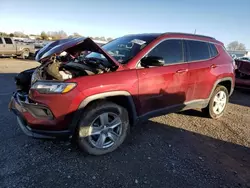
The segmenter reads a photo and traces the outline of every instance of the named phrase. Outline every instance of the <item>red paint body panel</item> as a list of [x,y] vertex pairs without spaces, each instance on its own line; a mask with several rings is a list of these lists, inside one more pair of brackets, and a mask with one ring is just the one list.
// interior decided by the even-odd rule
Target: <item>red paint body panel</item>
[[185,72],[181,73],[177,73],[178,70],[185,69],[189,68],[187,64],[180,64],[176,65],[173,65],[161,67],[155,67],[147,69],[137,69],[138,74],[139,84],[139,99],[141,106],[140,115],[156,110],[166,107],[179,104],[186,102],[186,97],[187,93],[186,92],[188,88],[188,74]]
[[216,45],[219,54],[215,57],[206,61],[202,61],[194,62],[189,63],[189,73],[190,87],[193,89],[189,89],[192,91],[191,97],[188,100],[206,99],[208,98],[212,90],[214,85],[218,79],[221,79],[226,77],[230,77],[234,82],[234,70],[233,66],[231,62],[232,60],[230,56],[226,53],[225,53],[223,49],[220,45]]

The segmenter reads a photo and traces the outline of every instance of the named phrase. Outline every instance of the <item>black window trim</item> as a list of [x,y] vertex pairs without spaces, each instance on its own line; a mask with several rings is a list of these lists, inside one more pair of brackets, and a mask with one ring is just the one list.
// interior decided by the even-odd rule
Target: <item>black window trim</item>
[[[138,69],[145,68],[140,66],[140,60],[145,57],[149,53],[159,44],[164,41],[169,40],[175,39],[178,40],[182,40],[183,42],[183,44],[187,42],[186,41],[190,40],[195,41],[197,41],[209,43],[216,45],[218,45],[222,46],[221,44],[214,42],[198,39],[194,39],[182,37],[172,37],[174,38],[169,37],[167,38],[165,38],[156,43],[151,49],[140,58],[141,59],[137,61],[135,68],[136,69]],[[219,56],[219,52],[216,46],[215,46],[217,50],[218,54],[215,57],[203,60],[189,61],[188,60],[188,51],[187,45],[188,44],[183,45],[185,49],[184,51],[183,51],[185,55],[184,58],[185,58],[183,63],[167,64],[163,66],[169,66],[179,64],[192,63],[196,62],[205,61],[212,59],[218,56]],[[154,42],[154,41],[155,40],[151,41],[151,43]],[[154,39],[157,40],[157,39],[158,38]],[[148,44],[149,46],[150,44],[150,43]]]
[[211,44],[209,43],[207,43],[209,51],[209,55],[211,59],[213,57],[212,54]]
[[212,56],[212,54],[210,54],[211,59],[216,58],[218,55],[219,57],[219,52],[215,44],[210,42],[208,42],[209,45],[209,49],[211,52],[212,48],[211,50],[211,45],[215,45],[214,46],[217,52],[216,56]]
[[[209,43],[214,44],[216,44],[208,41],[197,40],[193,39],[188,39],[190,42],[190,40],[193,41],[203,42],[207,43],[209,51],[210,57],[206,59],[199,60],[189,61],[189,48],[186,42],[185,42],[187,47],[187,61],[188,59],[187,63],[201,62],[210,60],[216,58],[219,54],[218,49],[217,52],[218,52],[216,56],[212,57],[211,58],[210,47]],[[184,39],[184,41],[188,40],[186,39]]]
[[[0,42],[1,40],[0,44],[5,44],[4,43],[4,42],[1,36],[0,38]],[[1,43],[1,42],[2,42],[3,43]]]
[[7,43],[5,39],[10,39],[11,43],[10,45],[13,45],[14,44],[11,38],[7,37],[3,37],[3,39],[5,43],[6,44],[10,44],[8,43]]

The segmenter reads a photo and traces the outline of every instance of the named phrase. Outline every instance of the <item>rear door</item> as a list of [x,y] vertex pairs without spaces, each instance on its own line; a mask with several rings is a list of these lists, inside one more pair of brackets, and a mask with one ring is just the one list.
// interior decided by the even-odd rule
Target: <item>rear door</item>
[[186,100],[186,96],[188,77],[188,66],[186,62],[184,57],[183,42],[181,39],[168,39],[161,42],[149,52],[146,56],[156,56],[164,58],[165,62],[165,66],[144,68],[137,69],[137,71],[139,82],[139,98],[141,106],[141,114],[151,113],[155,116],[154,112],[159,113],[172,108],[182,106]]
[[13,39],[5,37],[3,38],[4,40],[4,44],[5,42],[4,46],[4,50],[6,55],[9,55],[16,54],[16,49],[15,45],[12,40]]
[[190,94],[189,92],[188,99],[189,101],[203,99],[207,99],[213,86],[213,84],[216,80],[216,76],[212,73],[217,69],[216,57],[218,54],[218,52],[214,44],[209,43],[204,41],[189,40],[185,40],[185,42],[187,49],[187,57],[189,64],[189,88]]

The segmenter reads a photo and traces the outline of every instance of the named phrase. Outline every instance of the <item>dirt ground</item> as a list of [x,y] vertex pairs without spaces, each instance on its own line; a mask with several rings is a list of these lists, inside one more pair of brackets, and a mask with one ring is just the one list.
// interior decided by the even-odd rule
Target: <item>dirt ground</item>
[[191,110],[179,113],[175,113],[154,118],[142,124],[132,128],[131,135],[120,149],[110,154],[100,157],[86,156],[75,147],[67,142],[38,140],[30,138],[23,134],[16,122],[15,116],[6,109],[11,95],[15,88],[13,78],[18,72],[38,65],[37,62],[12,59],[0,59],[0,81],[1,85],[0,92],[0,122],[1,126],[0,135],[0,187],[52,187],[106,187],[211,187],[250,187],[250,92],[236,89],[228,105],[225,116],[218,120],[207,119],[199,110]]

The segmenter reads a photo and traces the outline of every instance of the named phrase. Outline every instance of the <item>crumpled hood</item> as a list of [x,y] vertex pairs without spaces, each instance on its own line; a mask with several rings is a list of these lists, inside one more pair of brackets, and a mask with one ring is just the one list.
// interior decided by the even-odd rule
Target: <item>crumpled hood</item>
[[37,62],[43,63],[43,60],[50,58],[51,56],[55,54],[58,55],[64,51],[71,53],[74,52],[82,51],[86,51],[97,52],[102,54],[113,64],[119,67],[121,65],[115,59],[106,52],[90,38],[78,37],[80,38],[71,38],[58,40],[54,42],[50,43],[46,45],[38,51],[35,58]]

